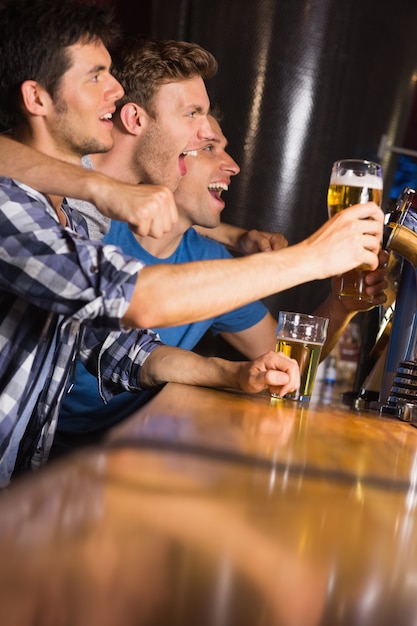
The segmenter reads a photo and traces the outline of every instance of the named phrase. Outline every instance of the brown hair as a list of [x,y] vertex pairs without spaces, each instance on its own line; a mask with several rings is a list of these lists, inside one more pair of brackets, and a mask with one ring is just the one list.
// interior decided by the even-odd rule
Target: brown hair
[[112,73],[122,85],[125,91],[124,97],[117,103],[119,108],[128,102],[134,102],[144,108],[148,113],[152,114],[152,100],[161,85],[170,82],[184,80],[197,76],[201,76],[205,80],[212,78],[217,72],[217,62],[212,54],[197,44],[187,42],[171,40],[157,40],[135,36],[128,38],[123,38],[117,48],[110,49],[113,61]]

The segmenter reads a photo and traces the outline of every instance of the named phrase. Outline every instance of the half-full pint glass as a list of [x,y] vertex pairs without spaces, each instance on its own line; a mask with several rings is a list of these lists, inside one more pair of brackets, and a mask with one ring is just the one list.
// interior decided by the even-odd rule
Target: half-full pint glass
[[[373,201],[381,207],[383,184],[381,166],[377,163],[365,160],[346,159],[337,161],[333,164],[328,192],[328,207],[329,217],[353,205]],[[339,297],[348,297],[371,302],[373,301],[373,296],[367,296],[365,278],[368,268],[362,266],[342,275]]]
[[[276,351],[283,353],[297,361],[300,369],[300,388],[294,392],[285,395],[285,398],[306,402],[310,401],[320,359],[321,350],[326,338],[329,319],[325,318],[292,312],[279,312],[276,336]],[[280,396],[273,394],[274,398]]]

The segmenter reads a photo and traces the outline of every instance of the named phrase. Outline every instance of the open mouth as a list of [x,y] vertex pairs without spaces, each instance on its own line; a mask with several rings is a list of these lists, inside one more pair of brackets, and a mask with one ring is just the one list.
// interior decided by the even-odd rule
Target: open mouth
[[105,114],[99,118],[100,120],[106,123],[112,123],[112,113],[107,113]]
[[222,201],[221,195],[223,191],[228,191],[229,186],[225,183],[219,182],[215,182],[217,183],[211,183],[208,185],[208,189],[210,193],[216,200],[221,201]]
[[179,164],[180,168],[181,176],[185,176],[187,169],[186,170],[185,158],[187,156],[197,156],[198,152],[197,150],[189,150],[181,153],[179,157]]

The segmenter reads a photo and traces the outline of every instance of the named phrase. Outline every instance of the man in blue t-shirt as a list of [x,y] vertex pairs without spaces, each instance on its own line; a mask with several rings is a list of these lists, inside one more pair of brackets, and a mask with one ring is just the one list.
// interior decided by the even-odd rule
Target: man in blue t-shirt
[[[227,142],[216,119],[210,115],[211,136],[195,156],[187,156],[187,174],[181,180],[174,194],[179,213],[179,219],[170,232],[157,239],[133,234],[126,223],[113,221],[104,241],[121,247],[125,252],[142,260],[147,266],[161,263],[175,263],[231,257],[225,246],[202,235],[219,226],[221,213],[225,205],[221,196],[223,191],[227,191],[232,176],[238,174],[239,167],[226,150]],[[111,427],[130,415],[152,397],[156,391],[145,391],[138,394],[124,393],[114,397],[105,405],[98,392],[96,379],[79,363],[76,370],[75,382],[66,396],[62,406],[52,456],[57,455],[68,449],[95,441]],[[192,350],[209,328],[214,334],[220,334],[234,347],[249,359],[253,359],[275,348],[276,321],[262,303],[256,302],[201,322],[172,327],[156,329],[165,344]],[[331,331],[323,351],[323,356],[331,349],[341,331],[362,304],[353,301],[349,304],[343,304],[338,300],[336,287],[316,312],[320,315],[331,318]],[[376,278],[378,269],[375,273],[375,302],[384,297],[378,290],[380,284]]]
[[[168,200],[187,170],[186,160],[192,159],[191,153],[213,138],[206,112],[209,105],[203,77],[209,78],[216,66],[212,55],[194,45],[183,42],[133,42],[133,48],[128,47],[124,38],[117,64],[113,53],[113,67],[119,67],[115,77],[131,87],[118,102],[112,121],[113,102],[95,109],[94,123],[112,132],[113,146],[109,153],[92,155],[92,166],[103,174],[109,174],[136,187],[141,183],[156,183],[162,186],[148,210],[143,210],[140,222],[133,215],[132,226],[138,232],[158,236],[175,222],[178,210]],[[143,266],[136,281],[127,311],[123,290],[117,282],[112,315],[121,318],[125,328],[158,324],[170,325],[202,319],[214,311],[218,313],[295,286],[303,282],[342,273],[364,262],[375,269],[383,223],[383,214],[374,203],[353,207],[330,219],[315,233],[304,241],[284,250],[277,250],[243,259],[217,259],[174,265]],[[215,386],[240,386],[239,371],[245,378],[245,387],[253,391],[269,387],[288,390],[296,384],[297,373],[293,361],[284,355],[271,353],[254,362],[254,373],[244,361],[234,365],[226,361],[223,368],[216,359],[204,372],[204,361],[184,349],[174,353],[182,363],[180,370],[167,356],[174,347],[158,345],[159,359],[134,344],[134,334],[126,333],[131,345],[123,348],[123,360],[116,344],[109,344],[89,333],[93,345],[86,346],[91,351],[101,345],[102,351],[85,364],[98,376],[103,396],[112,397],[115,385],[120,383],[124,389],[141,390],[163,381],[193,382]],[[99,269],[101,261],[92,263],[81,255],[77,245],[69,251],[78,257],[79,277],[88,277],[90,305],[88,312],[93,326],[103,297],[102,282],[109,277]],[[63,194],[59,181],[48,179],[41,184],[37,175],[38,184],[55,199]],[[140,72],[141,63],[125,62],[139,45],[146,85]],[[23,182],[28,181],[24,171],[33,171],[39,155],[36,151],[23,167]],[[47,112],[31,99],[39,125]],[[120,254],[118,247],[109,245],[103,253],[113,256]],[[115,213],[124,220],[131,218],[124,203],[121,210]],[[101,68],[99,73],[90,71],[92,85],[100,84]],[[165,54],[179,50],[188,54],[176,55],[173,64]],[[59,224],[65,225],[65,218],[59,206],[56,213]],[[136,271],[136,262],[131,260],[120,264]],[[83,306],[74,319],[78,324],[86,313]],[[75,334],[66,326],[68,337],[74,347]],[[60,231],[57,242],[73,236]],[[104,372],[103,353],[111,354]],[[74,416],[73,430],[83,432]],[[50,431],[42,457],[49,451]],[[33,141],[24,145],[26,155]],[[36,438],[30,436],[29,445],[36,444]],[[64,356],[67,363],[70,354],[67,349]],[[83,350],[82,356],[86,360],[89,352]],[[76,178],[86,179],[77,170]],[[14,161],[19,171],[20,157]],[[17,264],[18,257],[12,255],[11,260]],[[161,219],[154,218],[163,209]],[[373,294],[377,280],[370,287]],[[32,238],[33,229],[25,232]],[[101,419],[100,430],[107,422]],[[63,165],[74,165],[72,159]],[[145,189],[145,196],[149,199],[149,190]],[[154,63],[155,56],[162,62]],[[16,394],[13,399],[21,403]]]
[[[195,156],[188,157],[186,175],[181,181],[175,193],[175,198],[179,213],[179,219],[172,230],[158,239],[135,235],[124,222],[113,221],[109,231],[104,238],[105,243],[119,245],[127,254],[137,257],[148,265],[163,263],[181,263],[191,261],[231,257],[225,246],[198,233],[192,226],[196,224],[208,229],[218,226],[225,203],[221,196],[223,191],[227,191],[232,176],[238,174],[240,168],[226,151],[227,142],[217,121],[210,115],[212,136]],[[123,393],[113,398],[108,404],[104,404],[98,392],[96,379],[79,363],[76,370],[75,381],[65,397],[61,410],[55,441],[55,454],[67,448],[95,440],[111,426],[121,421],[149,399],[155,392],[144,392],[139,394]],[[196,323],[156,329],[164,343],[192,350],[209,328],[215,334],[220,334],[235,348],[250,360],[275,349],[275,337],[276,321],[261,302],[256,302],[225,314]]]

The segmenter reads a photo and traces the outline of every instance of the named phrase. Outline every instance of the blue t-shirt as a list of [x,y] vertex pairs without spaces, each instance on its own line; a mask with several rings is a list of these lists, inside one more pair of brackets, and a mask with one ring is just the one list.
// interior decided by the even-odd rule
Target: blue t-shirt
[[[60,441],[65,433],[93,433],[103,431],[130,415],[151,398],[155,391],[144,391],[136,394],[125,392],[113,397],[108,404],[104,404],[99,394],[96,378],[87,371],[82,364],[77,363],[74,383],[69,393],[65,395],[59,418],[56,438]],[[223,245],[199,235],[193,228],[188,229],[174,253],[168,258],[160,259],[151,255],[142,248],[126,224],[121,222],[113,221],[110,230],[102,241],[120,246],[125,253],[138,258],[148,265],[154,265],[160,263],[183,263],[193,261],[232,257]],[[223,332],[236,332],[248,329],[264,318],[268,309],[260,302],[255,302],[228,313],[195,323],[172,327],[155,329],[165,344],[192,350],[209,328],[215,334]]]

